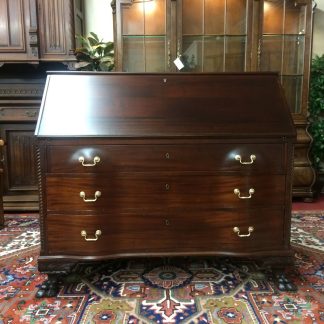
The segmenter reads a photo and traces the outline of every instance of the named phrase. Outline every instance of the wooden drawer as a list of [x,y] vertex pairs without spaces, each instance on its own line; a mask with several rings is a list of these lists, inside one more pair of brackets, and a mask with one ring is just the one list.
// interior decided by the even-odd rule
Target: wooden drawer
[[[124,173],[118,176],[105,177],[99,174],[84,174],[81,178],[62,174],[58,175],[49,175],[46,180],[47,202],[47,210],[52,211],[59,211],[64,213],[68,210],[91,211],[99,210],[112,211],[110,210],[120,211],[133,209],[150,210],[159,210],[163,208],[245,208],[252,206],[283,205],[285,197],[285,176],[277,175],[257,175],[248,177],[202,174],[189,174],[175,175],[167,172],[163,175],[151,173]],[[249,190],[254,189],[251,199],[240,199],[238,195],[234,193],[234,189],[240,190],[240,197],[250,196]],[[98,190],[100,194],[95,201],[84,202],[79,192],[84,192],[84,199],[95,199],[95,194]]]
[[[277,173],[283,172],[284,168],[284,147],[280,144],[212,144],[158,145],[96,145],[87,147],[81,146],[50,146],[47,153],[48,155],[47,166],[48,172],[55,173],[90,173],[94,172],[98,173],[155,171],[211,171],[215,170],[222,171],[258,172]],[[235,155],[240,155],[243,163],[251,161],[250,156],[255,154],[256,160],[251,164],[241,164],[240,161],[235,159]],[[94,164],[95,157],[99,157],[101,161],[92,166],[83,166],[79,159],[83,159],[85,164]]]
[[[284,241],[283,227],[284,211],[280,209],[269,209],[264,209],[236,212],[228,210],[218,211],[202,211],[198,214],[190,210],[184,210],[180,213],[172,214],[135,213],[88,215],[83,216],[77,215],[48,215],[46,222],[47,248],[50,254],[89,256],[147,253],[166,253],[170,254],[175,252],[184,253],[214,252],[220,254],[229,252],[238,253],[253,252],[282,249]],[[248,235],[248,229],[251,225],[253,229],[249,237],[239,237],[238,235]],[[101,230],[101,235],[94,241],[96,230]],[[234,227],[239,227],[240,233],[234,232]],[[81,235],[81,231],[86,231],[86,237]]]
[[24,108],[18,107],[20,108],[14,107],[0,107],[0,120],[8,122],[9,121],[15,122],[16,121],[36,121],[38,116],[39,110],[39,108]]

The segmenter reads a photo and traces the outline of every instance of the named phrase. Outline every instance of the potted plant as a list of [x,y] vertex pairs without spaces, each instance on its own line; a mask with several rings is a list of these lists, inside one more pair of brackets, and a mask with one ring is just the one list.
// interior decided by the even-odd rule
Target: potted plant
[[[324,55],[320,56],[315,56],[312,61],[311,70],[310,82],[309,107],[309,117],[310,125],[309,130],[313,138],[313,142],[312,144],[310,153],[313,164],[318,174],[319,181],[322,183],[324,175]],[[319,185],[322,186],[323,184]]]
[[75,65],[76,70],[87,71],[112,71],[114,67],[114,45],[112,41],[104,42],[103,40],[99,40],[98,36],[94,32],[90,32],[89,36],[85,37],[80,35],[76,36],[77,41],[82,45],[76,49],[74,54],[78,62]]

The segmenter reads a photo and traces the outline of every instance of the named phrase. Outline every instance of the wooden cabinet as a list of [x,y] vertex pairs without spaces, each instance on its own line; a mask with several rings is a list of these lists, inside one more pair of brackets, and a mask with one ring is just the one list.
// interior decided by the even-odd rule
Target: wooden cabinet
[[116,46],[116,67],[118,71],[135,72],[151,72],[178,71],[173,61],[179,57],[185,67],[180,71],[191,72],[224,72],[269,71],[279,72],[280,77],[298,134],[294,163],[294,177],[293,188],[294,196],[312,200],[315,176],[308,154],[311,138],[307,131],[307,119],[309,68],[311,55],[312,17],[312,0],[288,0],[269,1],[261,0],[157,0],[149,1],[117,0],[112,3],[114,10],[114,31]]
[[31,63],[37,63],[39,58],[38,51],[38,44],[36,10],[36,0],[0,0],[0,19],[1,23],[0,34],[0,67],[3,62],[22,62],[27,61]]
[[44,79],[27,79],[23,80],[19,79],[2,79],[0,83],[0,92],[1,96],[0,105],[0,137],[6,144],[3,151],[3,167],[4,171],[3,178],[3,196],[4,208],[7,210],[38,210],[38,195],[36,175],[35,152],[35,141],[34,132],[44,85]]
[[2,22],[0,32],[0,64],[17,62],[22,63],[32,63],[37,64],[41,61],[58,61],[63,62],[76,61],[73,53],[75,46],[75,34],[83,34],[83,1],[69,0],[0,0],[0,21]]
[[4,154],[3,194],[4,206],[6,210],[38,210],[38,199],[35,169],[34,146],[34,131],[45,81],[45,70],[65,70],[66,66],[73,68],[74,57],[73,52],[75,45],[75,34],[83,34],[84,11],[83,0],[0,0],[0,117],[0,133],[6,144]]
[[[40,60],[45,61],[75,61],[74,53],[75,45],[75,36],[78,31],[75,31],[74,14],[74,0],[65,1],[67,0],[42,0],[38,2],[38,20],[40,52]],[[77,26],[82,26],[82,24],[78,24]]]
[[[291,256],[290,243],[291,192],[293,148],[295,129],[276,73],[224,74],[134,74],[65,73],[53,73],[48,76],[45,95],[36,130],[37,144],[37,161],[40,193],[41,253],[38,261],[39,269],[50,274],[68,272],[76,262],[91,261],[121,257],[192,255],[204,255],[270,258],[280,262],[287,262]],[[55,120],[60,120],[60,127],[56,127]],[[273,109],[260,110],[260,106]]]

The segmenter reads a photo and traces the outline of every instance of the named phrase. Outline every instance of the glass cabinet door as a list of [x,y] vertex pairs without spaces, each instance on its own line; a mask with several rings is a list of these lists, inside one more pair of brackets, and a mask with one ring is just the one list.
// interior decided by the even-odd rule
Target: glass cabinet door
[[300,113],[301,108],[305,51],[306,8],[305,3],[300,3],[294,0],[270,0],[263,3],[263,31],[261,40],[260,63],[260,71],[278,71],[280,75],[281,81],[284,88],[287,100],[293,113]]
[[181,71],[202,72],[239,72],[248,70],[247,66],[249,57],[245,54],[249,52],[248,45],[248,25],[249,21],[248,14],[248,0],[179,0],[177,9],[178,21],[182,21],[179,27],[177,53],[186,67]]
[[155,0],[153,1],[129,1],[129,3],[121,6],[121,26],[122,62],[122,70],[126,72],[163,72],[167,70],[167,62],[166,58],[168,54],[167,39],[167,0]]

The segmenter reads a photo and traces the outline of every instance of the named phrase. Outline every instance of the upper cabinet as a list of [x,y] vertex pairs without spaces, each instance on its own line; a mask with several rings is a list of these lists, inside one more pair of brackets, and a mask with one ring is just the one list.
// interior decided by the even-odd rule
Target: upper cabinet
[[63,62],[76,60],[73,54],[75,47],[75,35],[83,33],[83,0],[0,0],[0,63],[10,63],[14,62],[31,63],[37,63],[40,61],[58,61]]
[[38,61],[38,45],[37,30],[36,7],[36,0],[0,0],[0,63],[4,61],[17,62],[28,61],[32,63]]
[[73,1],[59,0],[38,0],[38,25],[39,29],[40,59],[45,61],[50,60],[64,61],[73,59],[73,53],[75,41],[73,6]]
[[177,71],[173,61],[179,58],[184,65],[183,71],[199,72],[226,71],[230,72],[250,70],[250,56],[246,54],[251,51],[252,37],[251,33],[252,13],[249,1],[243,0],[222,0],[218,1],[210,0],[154,0],[148,1],[118,0],[112,3],[115,13],[116,66],[118,71],[137,72],[156,72]]

